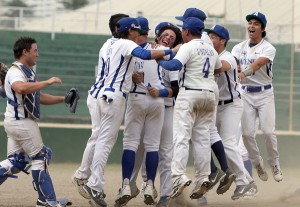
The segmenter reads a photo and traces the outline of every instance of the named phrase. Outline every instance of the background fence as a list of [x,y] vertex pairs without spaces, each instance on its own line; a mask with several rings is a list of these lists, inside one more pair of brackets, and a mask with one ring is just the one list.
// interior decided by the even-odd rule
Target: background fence
[[[58,33],[53,41],[51,38],[51,33],[15,31],[0,30],[0,60],[9,66],[14,61],[13,56],[12,47],[15,40],[21,36],[33,36],[38,42],[38,47],[40,56],[37,65],[38,76],[40,80],[44,80],[54,76],[62,77],[63,85],[54,85],[46,88],[42,91],[56,95],[63,95],[69,88],[74,87],[79,88],[81,95],[76,114],[71,114],[64,104],[42,107],[41,122],[66,123],[76,123],[89,124],[90,120],[86,102],[87,92],[95,80],[95,69],[98,59],[98,52],[100,47],[109,36],[73,34]],[[274,82],[276,110],[276,126],[277,130],[286,131],[293,133],[300,130],[300,53],[293,50],[293,45],[289,44],[274,44],[277,51],[274,63]],[[5,100],[0,100],[0,118],[3,119],[3,115],[6,103]],[[230,42],[228,46],[228,51],[238,42]],[[293,70],[291,70],[291,60],[294,59],[293,64]]]

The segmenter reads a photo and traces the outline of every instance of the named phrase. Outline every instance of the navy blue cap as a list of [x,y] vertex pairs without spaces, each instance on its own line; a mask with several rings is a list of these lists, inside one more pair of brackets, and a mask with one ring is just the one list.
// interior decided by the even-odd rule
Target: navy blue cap
[[227,42],[230,38],[229,33],[227,29],[224,27],[220,25],[215,25],[210,29],[206,29],[205,32],[206,30],[208,34],[210,33],[214,33],[216,34],[223,39],[225,39]]
[[173,24],[169,22],[162,22],[158,24],[155,28],[155,33],[157,36],[159,32],[162,27],[169,26],[173,26]]
[[141,30],[141,26],[139,24],[137,19],[136,18],[126,17],[127,18],[123,18],[118,21],[118,31],[126,31],[130,29],[137,30]]
[[266,27],[267,21],[265,15],[259,12],[255,12],[246,16],[246,19],[248,22],[252,19],[256,19],[261,22],[261,23],[264,29]]
[[202,30],[204,29],[204,22],[201,20],[195,17],[190,17],[184,20],[183,25],[177,25],[185,29],[189,29],[188,30],[200,35],[202,34]]
[[150,29],[149,30],[149,25],[148,20],[144,17],[138,17],[136,18],[138,22],[141,27],[141,31],[145,32],[145,33],[149,31]]
[[177,20],[184,21],[189,17],[195,17],[203,21],[207,20],[206,19],[206,15],[205,14],[202,10],[195,8],[187,8],[189,9],[185,9],[187,10],[185,11],[183,16],[177,16],[175,17]]

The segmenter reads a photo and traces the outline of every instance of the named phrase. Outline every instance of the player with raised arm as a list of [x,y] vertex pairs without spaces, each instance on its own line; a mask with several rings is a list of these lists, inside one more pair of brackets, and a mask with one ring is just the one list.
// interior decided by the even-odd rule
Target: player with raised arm
[[197,173],[195,179],[195,186],[189,197],[195,200],[202,196],[207,190],[210,184],[208,177],[210,173],[210,164],[211,154],[209,128],[212,121],[215,108],[215,98],[214,89],[216,88],[213,73],[214,69],[222,67],[217,53],[213,47],[201,40],[201,35],[204,28],[204,23],[200,19],[193,17],[188,17],[183,23],[182,28],[182,36],[185,43],[179,50],[175,57],[170,61],[160,61],[161,66],[168,70],[180,70],[179,75],[179,91],[175,105],[174,111],[173,128],[173,133],[174,151],[171,169],[172,169],[173,187],[171,197],[177,197],[183,192],[184,188],[190,185],[192,181],[186,175],[186,168],[189,152],[189,142],[192,143],[194,162]]
[[276,52],[276,49],[267,41],[263,38],[267,35],[265,30],[267,23],[265,15],[260,12],[255,12],[245,16],[248,23],[247,30],[249,39],[237,44],[232,50],[232,54],[239,60],[241,71],[238,76],[242,85],[242,97],[244,108],[241,122],[242,126],[242,133],[244,144],[248,151],[251,160],[257,171],[259,178],[264,181],[267,181],[268,176],[263,164],[263,160],[260,154],[256,141],[256,119],[258,118],[263,135],[265,139],[267,151],[267,160],[271,168],[275,181],[280,182],[284,178],[280,168],[279,157],[279,153],[277,147],[277,138],[274,132],[275,130],[275,110],[274,93],[272,83],[273,76],[272,67]]
[[105,73],[106,57],[106,50],[109,45],[116,40],[115,35],[117,31],[117,22],[121,19],[129,16],[125,14],[118,13],[111,16],[109,22],[109,26],[111,31],[112,37],[107,40],[101,48],[99,52],[98,67],[98,72],[95,83],[91,87],[88,93],[87,104],[91,118],[92,129],[92,133],[89,139],[88,139],[86,147],[84,151],[81,164],[72,177],[72,181],[78,191],[80,195],[87,199],[91,198],[89,194],[84,191],[83,188],[91,174],[91,169],[90,169],[95,151],[95,146],[97,138],[98,140],[99,135],[101,119],[100,118],[100,109],[97,104],[97,99],[102,97],[98,94],[103,87],[106,75]]
[[99,107],[101,121],[100,126],[99,136],[96,141],[95,146],[95,150],[91,167],[91,175],[83,188],[90,196],[91,198],[92,205],[101,206],[108,206],[104,200],[105,196],[103,192],[104,188],[104,168],[106,165],[108,157],[116,141],[118,132],[122,122],[125,109],[125,101],[130,90],[132,82],[133,67],[129,67],[133,56],[148,60],[152,59],[161,58],[166,55],[172,54],[178,50],[178,48],[171,50],[146,50],[138,46],[135,42],[139,34],[141,28],[136,18],[127,17],[118,21],[118,31],[115,35],[116,39],[110,43],[106,50],[105,71],[106,77],[99,94],[101,98],[96,100]]
[[[219,100],[217,109],[216,124],[224,146],[227,159],[230,166],[237,176],[235,181],[237,186],[232,197],[233,200],[246,196],[249,197],[253,196],[258,192],[253,192],[257,189],[252,178],[247,172],[244,166],[242,158],[239,152],[236,137],[236,133],[238,129],[243,109],[243,105],[240,94],[238,90],[237,64],[235,59],[231,53],[226,50],[226,46],[230,38],[228,30],[224,27],[220,25],[215,25],[207,31],[219,56],[222,63],[222,68],[219,70],[215,70],[215,76],[219,89]],[[222,189],[227,187],[224,185],[220,185],[217,190],[217,194],[222,194]],[[230,118],[231,122],[227,122]]]

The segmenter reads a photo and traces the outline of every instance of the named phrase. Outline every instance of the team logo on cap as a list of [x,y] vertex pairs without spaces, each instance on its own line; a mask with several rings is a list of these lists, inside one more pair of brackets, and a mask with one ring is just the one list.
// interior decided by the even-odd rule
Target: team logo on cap
[[140,25],[138,25],[138,26],[133,23],[131,24],[131,28],[140,29],[141,29]]
[[253,15],[258,16],[258,12],[254,12]]

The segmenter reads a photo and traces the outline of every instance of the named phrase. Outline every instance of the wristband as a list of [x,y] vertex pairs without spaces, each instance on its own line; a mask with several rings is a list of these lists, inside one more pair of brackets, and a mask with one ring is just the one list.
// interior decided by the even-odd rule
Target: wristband
[[172,50],[170,49],[166,50],[164,50],[165,54],[165,55],[169,55],[172,54]]
[[247,76],[251,76],[254,72],[253,68],[249,66],[247,67],[246,68],[246,69],[241,72],[244,73],[246,77]]
[[159,96],[162,97],[168,97],[169,93],[168,89],[164,88],[165,89],[159,89]]

